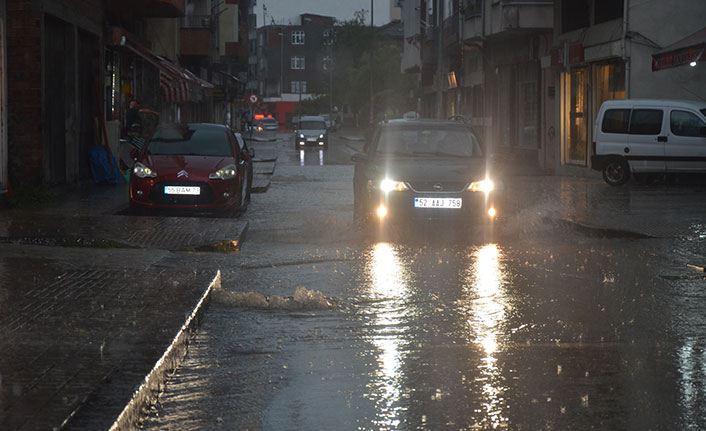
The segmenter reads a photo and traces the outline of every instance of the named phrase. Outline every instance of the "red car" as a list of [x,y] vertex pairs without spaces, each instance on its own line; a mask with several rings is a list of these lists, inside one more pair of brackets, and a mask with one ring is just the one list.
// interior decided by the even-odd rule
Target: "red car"
[[227,126],[215,124],[166,124],[159,126],[141,151],[133,150],[132,155],[135,161],[130,178],[130,204],[133,209],[174,209],[201,212],[233,214],[245,210],[249,202],[253,171],[252,163],[253,151],[248,149],[242,137],[235,133]]

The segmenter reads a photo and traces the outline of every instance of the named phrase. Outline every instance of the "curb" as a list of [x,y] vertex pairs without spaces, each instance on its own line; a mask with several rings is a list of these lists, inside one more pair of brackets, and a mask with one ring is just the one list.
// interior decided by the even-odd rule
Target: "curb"
[[221,287],[221,273],[219,269],[214,278],[205,291],[195,308],[160,359],[153,368],[133,395],[129,402],[109,429],[111,431],[127,431],[139,429],[139,421],[145,409],[147,409],[154,397],[159,391],[166,379],[168,373],[178,367],[185,356],[191,334],[195,331],[210,301],[210,295],[213,289]]

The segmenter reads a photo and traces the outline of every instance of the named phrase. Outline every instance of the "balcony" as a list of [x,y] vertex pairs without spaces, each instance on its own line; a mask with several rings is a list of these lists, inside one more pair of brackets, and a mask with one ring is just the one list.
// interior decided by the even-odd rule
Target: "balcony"
[[174,18],[184,16],[185,12],[185,0],[107,0],[107,10],[118,16],[124,17],[137,18],[141,17],[146,18]]
[[548,30],[552,29],[554,24],[553,19],[554,6],[553,1],[526,1],[517,0],[513,1],[502,1],[495,3],[489,8],[490,18],[490,24],[486,36],[497,35],[504,33],[525,33],[540,30]]
[[208,28],[180,28],[180,54],[186,56],[210,56],[212,49],[212,31]]

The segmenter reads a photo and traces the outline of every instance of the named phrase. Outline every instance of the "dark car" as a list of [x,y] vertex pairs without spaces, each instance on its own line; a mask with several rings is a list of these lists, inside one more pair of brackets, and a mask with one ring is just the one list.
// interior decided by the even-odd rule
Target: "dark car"
[[252,180],[252,160],[254,153],[248,149],[243,139],[226,126],[215,124],[169,124],[159,126],[140,152],[133,152],[135,160],[130,179],[130,203],[132,208],[151,209],[172,209],[231,214],[245,209],[249,203]]
[[328,132],[325,120],[322,116],[301,116],[294,132],[294,143],[296,149],[300,149],[306,146],[326,147],[328,144]]
[[437,220],[459,221],[467,225],[494,222],[500,213],[502,207],[500,190],[502,186],[498,180],[493,178],[478,140],[469,129],[459,122],[435,120],[405,119],[388,121],[379,125],[365,145],[363,152],[352,156],[355,163],[354,182],[354,210],[356,220],[376,220],[380,222],[403,222]]

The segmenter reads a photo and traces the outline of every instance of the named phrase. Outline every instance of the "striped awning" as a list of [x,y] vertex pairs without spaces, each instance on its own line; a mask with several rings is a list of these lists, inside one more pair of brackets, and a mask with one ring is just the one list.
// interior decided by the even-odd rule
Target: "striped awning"
[[162,57],[157,57],[159,61],[160,87],[162,95],[164,101],[171,103],[180,103],[194,100],[195,87],[199,84],[184,72],[186,71],[178,67]]

